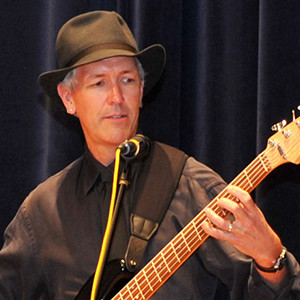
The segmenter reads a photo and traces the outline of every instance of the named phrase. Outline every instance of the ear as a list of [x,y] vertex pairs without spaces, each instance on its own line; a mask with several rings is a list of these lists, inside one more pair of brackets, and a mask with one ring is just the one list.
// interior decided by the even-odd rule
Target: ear
[[144,85],[144,81],[142,81],[141,85],[140,94],[141,92],[140,101],[140,108],[144,107],[143,106],[143,97]]
[[67,113],[73,115],[76,113],[75,104],[71,96],[71,91],[62,84],[60,82],[57,87],[57,91],[66,109]]

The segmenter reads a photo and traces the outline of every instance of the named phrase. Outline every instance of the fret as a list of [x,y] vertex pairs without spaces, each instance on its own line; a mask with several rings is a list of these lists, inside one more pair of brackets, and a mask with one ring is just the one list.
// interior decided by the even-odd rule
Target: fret
[[199,239],[202,240],[202,238],[199,233],[194,221],[196,220],[192,220],[192,224]]
[[187,247],[189,252],[191,252],[191,250],[185,238],[183,231],[180,232],[180,233]]
[[[245,190],[249,192],[250,191],[250,187],[253,187],[253,185],[250,181],[250,178],[249,181],[250,182],[249,186],[247,185],[248,179],[247,181],[247,176],[245,176],[245,171],[244,171],[236,177],[235,181],[234,181],[231,183],[232,185],[240,187]],[[235,202],[237,202],[237,203],[239,202],[235,200],[235,198],[230,195],[229,194],[229,198]]]
[[132,294],[130,290],[130,288],[131,290],[130,285],[126,285],[127,289],[128,292],[132,300],[133,299],[134,299]]
[[147,275],[145,271],[145,269],[141,270],[143,271],[144,276],[146,279],[146,281],[151,291],[153,291],[153,289],[151,285]]
[[[220,215],[220,214],[222,210],[222,209],[218,204],[218,203],[220,199],[221,198],[216,197],[208,206],[209,207],[216,213],[219,215]],[[210,220],[205,217],[207,222],[208,221]],[[227,198],[230,196],[226,196]],[[223,197],[225,196],[224,194]]]
[[246,170],[244,170],[244,173],[245,177],[247,180],[251,188],[252,186],[253,188],[253,185],[250,179]]
[[[218,202],[219,201],[221,197],[220,198],[216,198],[209,203],[208,206],[211,209],[216,213],[218,213],[217,211],[219,207]],[[205,214],[204,217],[205,221],[209,221],[209,219],[205,217],[207,216]],[[224,194],[222,197],[223,197],[226,195]]]
[[181,261],[178,255],[177,256],[177,252],[172,241],[170,243],[174,253],[179,263],[181,263]]
[[200,245],[199,246],[205,241],[204,238],[205,240],[208,236],[208,233],[207,235],[203,229],[202,233],[203,235],[202,236],[202,240]]
[[225,211],[222,207],[220,211],[220,212],[222,215],[222,217],[226,217],[228,215],[228,211]]
[[269,171],[269,167],[268,169],[264,162],[262,158],[262,155],[259,155],[258,157],[261,163],[261,164],[267,173]]
[[153,261],[151,262],[152,264],[152,266],[157,276],[157,277],[161,283],[162,281],[162,280],[155,266]]
[[[138,282],[136,277],[134,277],[135,282],[138,288],[139,292],[143,299],[145,299],[145,298],[143,294],[141,288],[140,290],[140,286]],[[138,299],[138,297],[135,297],[135,299]]]
[[124,300],[124,299],[121,292],[117,295],[121,297],[119,298],[122,300]]
[[171,269],[170,269],[166,260],[164,256],[163,250],[161,253],[161,256],[167,268],[169,273],[171,273]]
[[178,256],[179,257],[180,257],[180,253],[183,247],[182,241],[181,241],[182,239],[179,233],[173,240],[173,244],[177,252]]

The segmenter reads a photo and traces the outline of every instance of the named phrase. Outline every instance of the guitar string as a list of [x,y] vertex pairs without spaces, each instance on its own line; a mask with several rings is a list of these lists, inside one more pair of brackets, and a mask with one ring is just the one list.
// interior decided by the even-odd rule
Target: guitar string
[[[139,285],[141,285],[145,282],[143,282]],[[170,251],[168,250],[167,250],[166,253]],[[165,258],[168,259],[168,258],[169,257]],[[175,244],[175,246],[176,246],[176,245]],[[153,274],[154,274],[154,273],[153,272]],[[151,274],[150,273],[150,275],[151,275]],[[132,291],[131,290],[131,292],[132,292]]]
[[[166,260],[170,263],[168,264],[169,266],[171,262],[172,263],[172,261],[168,260],[169,258],[170,257],[166,256]],[[169,248],[167,251],[166,249],[166,253],[167,253],[171,250]],[[172,265],[170,266],[172,269],[173,266]],[[189,239],[189,236],[186,238]],[[194,221],[194,223],[195,223],[195,222]],[[174,243],[173,242],[173,244],[174,244]],[[179,254],[180,256],[180,253]],[[177,260],[178,262],[178,259]],[[150,273],[150,275],[151,275],[151,274]]]
[[[195,224],[195,221],[194,221],[195,219],[193,221],[194,221],[194,224]],[[201,226],[202,222],[200,223]],[[168,249],[167,251],[169,251]],[[146,275],[144,275],[145,277]],[[213,204],[216,205],[216,204]],[[163,276],[163,275],[160,275]],[[249,171],[249,170],[248,170]],[[268,172],[267,173],[268,173]],[[199,215],[200,215],[200,214]],[[196,226],[196,225],[195,225]],[[164,249],[163,250],[164,250]],[[174,257],[174,256],[173,257]],[[154,259],[153,259],[154,260]],[[147,266],[146,267],[147,267]]]
[[[151,271],[150,274],[146,275],[144,273],[144,276],[147,276],[149,283],[144,280],[146,279],[143,279],[141,283],[138,283],[138,279],[136,278],[134,285],[139,285],[139,290],[138,290],[135,288],[130,290],[130,293],[129,291],[127,292],[131,294],[129,295],[133,298],[132,293],[135,294],[135,291],[137,291],[139,295],[140,291],[143,295],[143,299],[145,296],[144,291],[144,287],[142,287],[142,285],[147,287],[149,284],[150,283],[151,285],[152,279],[149,277],[153,277],[154,274],[154,279],[156,279],[157,274],[156,276],[155,271]],[[216,201],[212,201],[210,204],[213,202],[216,202],[211,205],[211,208],[215,210],[217,208],[218,208],[217,202]],[[200,216],[201,214],[201,212],[198,216],[204,220],[200,220],[200,227],[202,223],[206,218],[204,213],[203,215],[205,216]],[[158,256],[153,259],[154,262],[157,257],[159,261],[160,259],[159,266],[163,265],[162,264],[162,258]],[[173,262],[171,261],[169,261],[168,267],[170,268],[174,268],[174,264]],[[175,247],[174,243],[173,242],[174,248],[175,248],[179,248],[181,251],[183,243],[178,246]],[[159,254],[163,252],[165,250],[165,254],[166,253],[170,252],[170,249],[164,249],[163,249]],[[160,274],[161,277],[165,277],[167,275],[171,273],[169,272],[168,272],[164,274]],[[190,244],[192,248],[195,247],[195,246],[191,244],[195,242],[193,239],[191,242],[190,240]],[[258,161],[259,162],[256,158],[250,165],[254,162],[256,165]],[[193,220],[195,225],[196,222],[199,223],[199,220],[196,221],[194,220],[198,218],[197,217]],[[173,253],[172,252],[168,254],[170,254],[172,259],[174,258],[174,255],[172,255]],[[177,251],[177,255],[180,256],[181,252],[180,250],[178,253]],[[176,258],[175,265],[178,264],[178,260]],[[193,231],[191,237],[195,236],[194,232]],[[199,238],[197,238],[196,241],[196,243],[199,242]],[[189,236],[188,236],[185,242],[185,245],[189,237]],[[151,267],[156,268],[156,272],[157,272],[157,268],[154,266]],[[170,256],[165,258],[168,260]],[[187,228],[187,233],[189,230],[189,228]],[[244,178],[242,178],[238,180],[242,180]],[[202,233],[202,231],[200,235],[201,237]],[[176,239],[176,238],[178,235],[174,238]],[[173,263],[173,265],[171,265],[169,264],[172,264]],[[145,270],[147,267],[146,265]],[[244,174],[242,173],[241,173],[242,175]],[[216,196],[215,200],[217,198]],[[178,242],[178,241],[179,240],[175,241]],[[167,264],[166,261],[165,264]],[[205,237],[205,232],[204,235]],[[137,276],[139,275],[138,273]],[[147,286],[146,284],[147,282]]]
[[[165,271],[168,271],[168,268],[171,269],[178,265],[178,263],[181,265],[176,257],[179,257],[181,253],[175,251],[174,250],[178,247],[176,245],[176,248],[172,239],[173,247],[171,246],[171,242],[158,254],[162,253],[168,254],[167,253],[171,254],[169,256],[165,256],[165,261],[160,257],[157,255],[158,256],[151,260],[155,262],[155,259],[159,260],[163,260],[159,265],[160,267],[163,263],[168,266],[167,270]],[[259,163],[265,167],[267,167],[263,165],[266,158],[264,157],[262,158],[263,154],[267,153],[268,152],[274,152],[272,148],[268,149],[264,151],[249,165],[252,168],[246,168],[245,170],[247,169],[247,174],[250,178],[251,177],[251,173],[256,170],[254,169],[253,171],[253,167],[257,165]],[[139,275],[146,277],[147,276],[148,280],[147,282],[144,278],[141,283],[138,283],[138,279],[136,279],[134,284],[135,284],[139,285],[140,289],[136,292],[141,293],[145,296],[144,292],[144,288],[142,288],[142,284],[146,287],[148,287],[151,283],[152,279],[148,279],[154,276],[154,280],[155,279],[157,275],[152,270],[149,275],[148,273],[146,276],[146,271],[143,272],[145,273]],[[206,218],[205,216],[201,216],[201,212],[190,222],[194,224],[193,225],[193,226],[189,226],[190,224],[189,223],[188,227],[193,227],[195,225],[198,231],[200,229],[199,228],[205,220]],[[179,246],[180,249],[182,249],[182,246],[187,243],[187,239],[188,240],[190,236],[195,237],[196,237],[196,241],[192,239],[189,243],[190,243],[190,248],[194,248],[196,244],[198,244],[199,241],[198,234],[196,235],[195,236],[194,231],[192,231],[192,235],[188,236],[184,243]],[[219,205],[218,207],[217,202],[217,201],[213,201],[210,203],[215,202],[212,206],[212,209],[219,209]],[[237,181],[244,181],[247,186],[249,184],[248,179],[245,181],[245,178],[241,178]],[[162,278],[166,276],[165,274],[169,277],[170,272],[166,272],[168,273],[162,274],[159,274]],[[173,261],[167,261],[170,257],[175,260],[175,265]],[[129,292],[134,293],[135,292],[136,288],[132,290]],[[171,255],[175,252],[176,252],[176,256]],[[259,157],[260,158],[264,160],[263,161],[259,161]],[[268,174],[272,170],[268,170],[270,171],[264,173]],[[205,232],[203,237],[201,237],[203,239],[206,235]],[[255,184],[251,182],[254,187],[256,185]],[[187,228],[187,233],[188,231],[191,228]],[[200,233],[198,232],[200,236],[201,236],[202,232]],[[254,166],[252,166],[251,165],[255,162]],[[237,185],[241,187],[244,185]],[[147,264],[145,268],[149,267]],[[260,168],[261,171],[264,168]],[[242,173],[239,175],[243,175],[243,171]],[[200,219],[202,220],[196,220],[197,219],[201,218]],[[198,223],[198,228],[196,224],[196,223]],[[153,290],[154,290],[153,286],[151,286]],[[235,180],[231,183],[232,184],[233,184]],[[177,235],[174,239],[176,240]],[[192,245],[192,243],[196,243],[195,242],[197,243]],[[199,226],[199,221],[200,221],[200,225]],[[189,258],[189,254],[188,252],[188,256]],[[151,267],[155,268],[155,266]],[[171,272],[173,274],[175,272]],[[138,273],[136,276],[140,274]],[[239,177],[238,175],[237,180]],[[214,198],[217,199],[218,197]],[[279,158],[278,161],[280,161]],[[269,169],[269,167],[266,168]]]
[[[220,209],[221,212],[222,210],[222,209],[218,207],[217,203],[214,203],[213,208],[215,211],[215,208]],[[194,243],[193,239],[190,243],[190,246],[191,248],[195,246],[193,245],[192,244],[193,241]],[[249,183],[248,181],[247,183],[248,179],[245,183],[247,186]],[[197,238],[197,235],[193,234],[193,236]],[[173,267],[169,265],[171,264],[168,264],[169,268],[171,268]],[[198,226],[196,225],[194,221],[195,228],[196,227]],[[242,187],[244,185],[240,184],[242,185],[238,185]],[[238,180],[240,181],[242,179],[245,180],[242,178],[240,179]],[[202,223],[203,222],[200,222],[200,226]],[[291,150],[293,147],[292,145]],[[277,154],[276,158],[278,156]],[[249,177],[251,177],[250,174]],[[170,263],[172,263],[171,260]],[[280,161],[279,159],[278,162]],[[188,236],[187,239],[189,238]],[[267,173],[269,173],[268,171]],[[251,185],[250,186],[251,188]],[[178,256],[178,253],[177,254]]]
[[[274,160],[274,157],[271,157],[275,155],[269,155],[269,161],[267,161],[268,165],[273,158],[273,163],[279,163],[280,161],[280,159]],[[266,176],[272,169],[273,168],[267,167],[267,171],[263,173],[263,176]],[[291,149],[294,149],[297,145],[295,144],[293,145],[291,145],[288,150],[291,151]],[[169,268],[173,268],[175,266],[172,266],[169,264],[173,262],[171,260],[168,265]],[[274,148],[270,148],[272,149],[268,150],[274,154]],[[261,162],[262,164],[266,162],[266,158],[264,157],[263,158],[263,162]],[[194,234],[194,232],[191,233],[193,233],[193,237],[196,237],[198,241],[197,235]],[[257,164],[259,162],[257,159],[253,161]],[[248,173],[251,178],[249,168],[247,168]],[[218,203],[214,203],[213,207],[216,207]],[[247,185],[249,184],[248,180],[244,183]],[[190,243],[190,247],[195,247],[195,245],[191,245],[191,241]],[[277,151],[276,149],[275,157],[278,157],[278,153],[276,156]],[[260,155],[263,156],[265,156],[262,154],[267,153],[268,151],[265,151],[265,152]],[[242,180],[244,180],[244,178],[239,179],[239,177],[238,176],[239,181]],[[167,248],[166,252],[171,250]],[[161,274],[162,277],[166,275],[162,274]],[[242,183],[240,186],[243,187]],[[203,222],[200,222],[200,226],[202,223]],[[257,158],[261,158],[263,157],[259,157]],[[194,224],[196,227],[195,223],[194,221]],[[179,255],[177,252],[177,256]],[[175,259],[175,263],[177,263],[176,261]],[[261,170],[263,170],[262,167]],[[193,239],[192,242],[194,242]],[[186,243],[186,242],[187,241],[183,242]],[[254,185],[256,184],[251,184]],[[197,240],[196,243],[197,245]],[[262,177],[261,175],[260,177]],[[257,176],[257,173],[256,174]],[[251,188],[251,185],[250,186]],[[174,256],[173,257],[174,259]]]
[[[294,148],[296,145],[296,143],[293,147],[293,144],[290,149]],[[164,275],[165,274],[161,274],[162,278]],[[266,173],[268,174],[270,172],[267,171]],[[171,267],[172,269],[171,265],[170,267],[168,264],[169,268]],[[168,252],[170,249],[167,249]],[[278,162],[280,161],[278,158]],[[200,226],[202,223],[201,221],[201,223]],[[161,262],[160,265],[162,264]],[[278,157],[278,155],[276,156]],[[247,182],[246,184],[248,184]],[[193,247],[192,245],[191,247]],[[273,149],[273,148],[272,147],[272,149]],[[274,160],[274,162],[275,162],[275,161]],[[194,234],[194,236],[195,236],[195,235]],[[196,237],[197,237],[197,236],[196,235]],[[186,241],[185,242],[186,244]],[[174,257],[174,256],[173,255],[173,257]],[[172,274],[173,274],[173,273],[172,272]],[[168,275],[168,274],[167,273],[167,275]],[[155,278],[154,277],[154,279],[155,279]]]
[[[138,283],[138,279],[136,279],[136,284],[139,285],[141,291],[140,291],[143,295],[143,299],[145,295],[144,295],[143,291],[145,289],[143,288],[142,287],[143,284],[145,287],[145,280],[144,280],[140,283]],[[169,261],[169,264],[168,263],[169,268],[174,268],[174,264],[172,267],[170,264],[173,261]],[[167,253],[171,250],[169,249],[163,249],[167,251],[164,252]],[[194,242],[193,240],[190,242],[191,247],[194,247],[194,245],[191,245],[192,242]],[[165,274],[160,274],[161,277],[165,277]],[[135,290],[131,290],[130,293],[133,293],[134,291]],[[162,262],[160,262],[159,264],[161,267],[162,263]],[[194,233],[195,232],[191,232],[194,234],[191,236],[195,236]],[[216,207],[217,205],[218,204],[214,204],[214,206]],[[254,162],[257,164],[257,163],[256,159]],[[199,241],[198,237],[196,242],[196,244],[198,240]],[[149,274],[151,277],[151,273],[150,275],[149,273],[148,278],[149,280]],[[166,257],[166,261],[168,259],[168,257]],[[153,273],[152,271],[152,275],[156,275]],[[167,273],[167,277],[170,272]],[[203,222],[200,222],[200,226],[202,223]],[[250,171],[248,170],[247,170],[248,172]],[[246,184],[248,184],[247,181]],[[162,253],[162,252],[163,251],[159,252]],[[180,255],[180,253],[177,254]],[[171,257],[174,258],[174,256]],[[162,259],[160,258],[159,258],[160,260]],[[148,283],[147,287],[149,285]],[[250,174],[249,176],[251,177]],[[194,223],[195,225],[195,220]],[[178,264],[178,259],[177,262]],[[167,264],[166,262],[164,263]],[[146,276],[145,274],[144,276]],[[172,253],[171,254],[172,256]],[[175,262],[176,264],[176,261]],[[151,281],[150,282],[151,284]]]
[[[165,275],[162,274],[161,276],[163,277]],[[166,250],[169,251],[171,249]],[[172,268],[172,267],[171,266],[171,268]]]
[[[169,262],[168,264],[169,268],[174,268],[174,265],[172,265],[172,261],[169,260],[168,262]],[[194,240],[190,241],[190,247],[194,247],[194,244],[193,246],[194,241],[192,241]],[[214,203],[213,207],[211,207],[215,210],[216,206],[218,209],[217,203]],[[245,181],[245,178],[241,178],[243,179],[245,184],[248,185],[248,180]],[[193,237],[196,237],[198,241],[197,235],[194,234],[194,231],[193,233]],[[194,221],[194,225],[197,227],[196,221]],[[189,240],[190,238],[188,235],[186,239]],[[247,169],[248,173],[250,173],[252,172],[249,172],[249,168]],[[259,161],[255,161],[256,165]],[[200,226],[202,222],[200,219]],[[249,176],[251,179],[251,174]],[[240,186],[243,187],[243,184]],[[165,254],[166,258],[167,260],[167,257]],[[161,275],[162,277],[165,275]],[[223,210],[221,209],[220,209],[221,211]],[[241,180],[240,178],[239,181]],[[175,261],[177,264],[176,260]],[[167,251],[169,251],[168,249]],[[180,255],[179,253],[178,255]]]

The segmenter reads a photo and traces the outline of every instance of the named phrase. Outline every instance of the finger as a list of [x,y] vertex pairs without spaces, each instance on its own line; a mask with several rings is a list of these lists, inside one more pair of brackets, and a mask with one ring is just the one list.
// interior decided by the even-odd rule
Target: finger
[[233,199],[221,198],[218,203],[219,206],[224,209],[228,211],[233,215],[235,219],[240,220],[245,219],[243,218],[247,217],[247,213],[243,204],[242,203],[238,203],[232,200]]
[[222,230],[217,227],[208,219],[202,223],[202,229],[209,235],[216,239],[221,240],[226,240],[229,242],[234,243],[234,242],[236,238],[234,234],[233,235],[231,230],[231,232]]
[[230,185],[227,187],[227,191],[233,196],[238,199],[240,203],[240,207],[243,207],[250,211],[254,209],[255,208],[255,204],[252,198],[249,193],[240,188],[240,187]]
[[222,229],[220,230],[225,231],[227,232],[230,227],[231,227],[231,223],[230,221],[225,219],[221,217],[212,210],[208,208],[205,211],[206,215],[209,220],[217,229]]
[[242,218],[245,216],[245,212],[244,210],[245,206],[237,197],[232,194],[236,193],[234,192],[234,188],[233,186],[229,186],[226,188],[226,192],[228,192],[222,196],[224,197],[218,199],[218,206],[219,206],[225,210],[226,210],[233,214],[235,218]]

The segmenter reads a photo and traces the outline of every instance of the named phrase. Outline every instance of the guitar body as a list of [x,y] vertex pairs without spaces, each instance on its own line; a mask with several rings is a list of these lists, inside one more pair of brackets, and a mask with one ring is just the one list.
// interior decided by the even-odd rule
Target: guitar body
[[[125,286],[129,280],[133,277],[133,274],[128,271],[122,264],[120,260],[113,260],[106,265],[103,275],[103,278],[100,285],[97,300],[108,300],[113,298],[113,296],[117,294],[121,288]],[[76,296],[75,300],[89,300],[90,298],[92,287],[94,277],[94,273],[81,289],[77,296]]]

